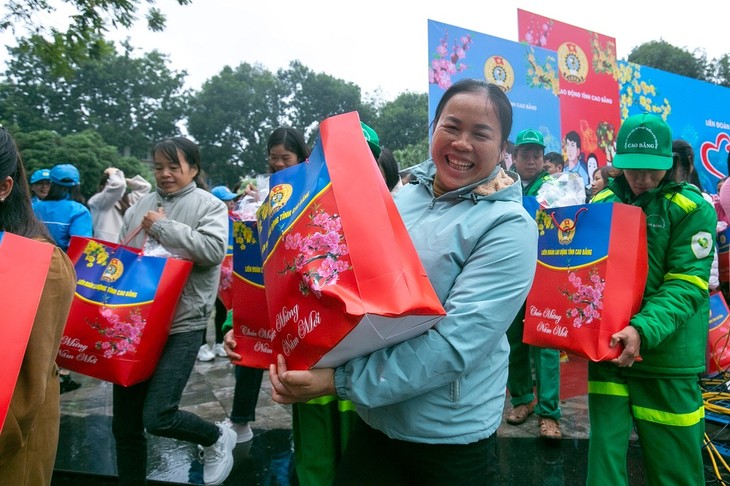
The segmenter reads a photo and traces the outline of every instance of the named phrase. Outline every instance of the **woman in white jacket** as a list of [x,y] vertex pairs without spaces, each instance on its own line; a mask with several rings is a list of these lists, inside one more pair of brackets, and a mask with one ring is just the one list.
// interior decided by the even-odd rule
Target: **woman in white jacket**
[[118,243],[124,215],[127,209],[151,191],[151,184],[138,174],[132,178],[126,178],[122,170],[110,166],[104,171],[99,184],[99,191],[88,200],[88,204],[92,217],[93,237],[99,239],[114,243]]

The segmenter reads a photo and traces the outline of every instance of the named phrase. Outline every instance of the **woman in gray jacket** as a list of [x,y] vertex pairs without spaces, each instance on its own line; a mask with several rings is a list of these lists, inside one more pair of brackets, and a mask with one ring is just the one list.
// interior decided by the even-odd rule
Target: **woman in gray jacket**
[[161,141],[153,148],[154,168],[157,190],[145,196],[126,212],[120,238],[122,242],[141,227],[141,231],[128,242],[130,246],[141,248],[147,243],[156,242],[173,256],[192,261],[194,265],[177,306],[170,333],[157,366],[150,380],[128,387],[114,385],[112,427],[116,442],[118,472],[121,484],[145,484],[147,454],[144,430],[154,435],[195,442],[204,448],[204,484],[221,484],[230,473],[233,464],[232,451],[236,443],[236,434],[229,428],[206,421],[194,414],[179,409],[181,395],[191,373],[216,296],[221,264],[225,255],[228,238],[228,216],[225,204],[205,190],[198,146],[186,138],[177,137]]

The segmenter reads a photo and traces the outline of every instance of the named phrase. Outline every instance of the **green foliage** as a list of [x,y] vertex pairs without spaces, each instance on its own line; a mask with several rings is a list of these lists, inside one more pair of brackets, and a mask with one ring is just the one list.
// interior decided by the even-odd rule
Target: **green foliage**
[[167,67],[169,59],[155,50],[138,57],[132,57],[132,48],[126,43],[121,44],[125,52],[118,54],[114,43],[101,42],[95,59],[86,59],[74,64],[74,75],[67,77],[59,76],[37,51],[32,41],[20,40],[18,47],[9,49],[12,56],[5,74],[7,81],[0,89],[0,120],[17,124],[25,131],[52,130],[61,133],[70,133],[93,129],[100,133],[106,142],[116,146],[122,153],[140,158],[146,157],[154,141],[164,137],[179,134],[177,126],[186,110],[187,94],[183,89],[185,74],[172,71]]
[[428,138],[428,98],[426,93],[416,93],[406,92],[401,94],[394,100],[383,105],[377,118],[373,123],[373,127],[378,134],[382,145],[391,148],[403,148],[421,143]]
[[284,121],[282,100],[286,95],[284,88],[276,76],[261,66],[244,63],[233,69],[226,66],[220,73],[204,83],[200,91],[192,98],[188,115],[188,131],[200,146],[203,167],[213,185],[229,184],[231,188],[241,175],[264,172],[267,163],[266,142],[270,132]]
[[277,76],[286,92],[287,96],[285,100],[284,110],[285,118],[291,126],[300,129],[311,143],[319,123],[324,119],[331,116],[352,111],[358,111],[360,118],[368,124],[375,114],[373,110],[362,103],[360,88],[355,84],[338,79],[324,73],[316,73],[303,65],[298,61],[293,61],[286,70],[282,69],[278,71]]
[[97,191],[98,182],[104,170],[109,167],[116,167],[122,169],[129,178],[139,174],[149,181],[154,181],[149,165],[134,158],[122,157],[118,154],[116,148],[105,143],[101,136],[91,129],[80,133],[62,136],[52,131],[43,130],[31,132],[15,132],[13,135],[19,147],[26,169],[29,174],[40,168],[50,168],[54,165],[62,163],[72,164],[78,168],[80,174],[82,194],[88,198]]
[[628,61],[700,80],[706,80],[706,74],[708,65],[706,57],[704,53],[694,53],[674,46],[662,40],[648,42],[634,48],[628,56]]
[[[56,2],[45,0],[31,0],[17,1],[13,0],[5,3],[0,11],[0,31],[10,29],[14,32],[23,30],[30,33],[30,41],[37,55],[50,66],[56,76],[72,76],[74,72],[74,65],[96,57],[100,41],[109,28],[129,28],[137,21],[141,6],[148,28],[153,31],[163,31],[165,26],[165,15],[154,5],[156,0],[63,0]],[[75,11],[69,16],[70,23],[65,31],[61,31],[51,26],[43,25],[40,19],[53,15],[57,16],[56,7],[60,2]],[[179,5],[189,5],[193,0],[176,0]]]
[[710,65],[708,79],[721,86],[730,87],[730,54],[725,54],[718,59],[714,59]]
[[401,149],[393,151],[394,156],[399,165],[401,170],[410,167],[417,165],[426,160],[430,157],[428,139],[425,138],[420,141],[412,145],[407,146]]

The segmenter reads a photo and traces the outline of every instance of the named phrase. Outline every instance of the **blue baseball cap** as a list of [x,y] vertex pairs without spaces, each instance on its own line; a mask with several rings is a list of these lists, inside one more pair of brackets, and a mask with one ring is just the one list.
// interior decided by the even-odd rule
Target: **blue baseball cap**
[[49,169],[41,169],[34,171],[30,178],[30,184],[34,184],[41,181],[46,180],[50,181],[51,177]]
[[77,168],[70,164],[60,164],[53,167],[50,172],[50,178],[52,183],[67,187],[72,187],[80,184],[80,176]]
[[229,201],[234,199],[239,196],[232,192],[225,186],[217,186],[211,189],[211,193],[219,199],[223,201]]

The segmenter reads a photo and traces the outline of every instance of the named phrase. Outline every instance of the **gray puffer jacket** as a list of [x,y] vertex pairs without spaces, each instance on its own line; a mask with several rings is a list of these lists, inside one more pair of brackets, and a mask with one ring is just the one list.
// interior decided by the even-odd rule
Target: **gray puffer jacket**
[[147,237],[155,238],[168,252],[194,263],[191,273],[178,303],[170,334],[199,330],[206,327],[216,297],[221,264],[225,256],[228,239],[228,218],[227,209],[224,203],[206,191],[198,188],[194,182],[176,193],[166,194],[158,190],[145,196],[126,212],[119,239],[123,241],[136,230],[147,212],[162,208],[167,217],[154,222],[148,234],[141,230],[127,245],[137,248],[142,248]]

